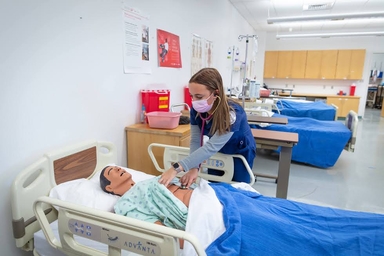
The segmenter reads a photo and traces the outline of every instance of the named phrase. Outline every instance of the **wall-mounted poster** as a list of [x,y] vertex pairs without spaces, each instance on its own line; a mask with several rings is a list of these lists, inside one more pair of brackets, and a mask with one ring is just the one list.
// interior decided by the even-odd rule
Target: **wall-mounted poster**
[[124,45],[123,49],[124,57],[124,73],[151,73],[150,63],[149,48],[149,16],[143,13],[137,9],[127,6],[127,3],[124,2],[123,14],[124,34]]
[[181,58],[180,43],[179,36],[176,35],[163,30],[157,29],[158,54],[158,58],[159,66],[162,67],[181,68],[182,66]]
[[212,56],[213,46],[213,42],[206,39],[205,40],[205,57],[204,55],[205,63],[205,67],[212,67]]
[[191,59],[191,76],[198,72],[202,67],[203,63],[202,62],[203,60],[202,41],[201,37],[197,35],[193,34],[192,36]]

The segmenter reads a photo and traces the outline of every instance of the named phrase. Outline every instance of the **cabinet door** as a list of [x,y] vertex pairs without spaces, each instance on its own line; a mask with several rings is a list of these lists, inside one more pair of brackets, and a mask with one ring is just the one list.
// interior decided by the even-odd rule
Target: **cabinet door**
[[[157,176],[160,175],[160,172],[156,170],[148,153],[148,148],[149,144],[154,143],[158,143],[179,146],[179,137],[175,136],[166,136],[159,134],[153,134],[141,132],[127,131],[127,161],[128,165],[127,167]],[[164,150],[161,148],[156,148],[153,152],[155,157],[159,163],[160,167],[163,167],[163,154]]]
[[321,61],[322,55],[322,51],[307,51],[307,59],[305,73],[305,78],[313,79],[317,79],[320,78]]
[[358,80],[362,79],[363,69],[364,69],[365,55],[365,50],[352,50],[350,64],[349,79],[354,79]]
[[338,51],[336,50],[324,50],[323,52],[322,50],[320,78],[323,79],[334,79],[335,77],[336,64],[337,60],[337,55]]
[[340,50],[339,49],[338,54],[336,69],[335,79],[348,79],[350,70],[351,56],[352,50]]
[[278,55],[277,72],[277,78],[290,78],[291,76],[291,71],[292,55],[292,51],[279,51]]
[[307,51],[292,51],[292,61],[291,74],[291,78],[304,78],[305,76],[305,69],[307,58]]
[[358,113],[359,104],[360,100],[359,98],[355,98],[337,97],[328,97],[327,100],[327,104],[333,104],[337,106],[338,108],[337,113],[339,118],[340,117],[346,117],[350,110],[352,110]]
[[278,51],[267,51],[265,52],[264,71],[264,78],[276,78],[277,74],[277,67],[278,55]]
[[343,102],[342,113],[341,111],[340,116],[345,117],[347,116],[350,110],[352,110],[358,113],[359,103],[360,99],[346,98],[344,100],[343,98]]

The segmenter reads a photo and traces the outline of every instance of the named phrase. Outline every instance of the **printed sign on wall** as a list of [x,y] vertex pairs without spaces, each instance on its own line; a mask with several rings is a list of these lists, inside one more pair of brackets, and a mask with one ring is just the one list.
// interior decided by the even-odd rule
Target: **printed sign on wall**
[[158,62],[160,67],[162,67],[181,68],[182,66],[179,36],[176,35],[163,30],[157,29],[157,39],[158,45],[157,43],[158,51]]

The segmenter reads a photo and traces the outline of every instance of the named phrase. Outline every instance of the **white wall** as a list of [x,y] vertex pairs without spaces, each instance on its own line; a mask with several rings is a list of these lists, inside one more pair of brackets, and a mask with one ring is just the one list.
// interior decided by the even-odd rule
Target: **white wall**
[[296,92],[326,94],[335,94],[335,96],[340,89],[349,94],[349,87],[352,83],[356,83],[356,90],[355,95],[360,96],[359,117],[364,115],[367,92],[371,67],[371,59],[374,53],[384,53],[384,37],[351,37],[329,38],[311,38],[276,40],[276,33],[267,33],[266,46],[266,50],[318,50],[341,49],[366,49],[366,55],[362,80],[357,81],[349,80],[323,80],[301,79],[265,79],[265,83],[271,87],[288,88],[292,89]]
[[[124,127],[139,121],[140,89],[149,88],[149,84],[160,84],[171,90],[171,103],[183,102],[183,87],[190,78],[190,51],[191,35],[194,33],[214,42],[213,61],[214,65],[223,75],[226,85],[229,81],[228,64],[226,52],[229,46],[237,45],[244,54],[245,42],[237,42],[238,35],[255,33],[228,1],[216,0],[190,0],[178,1],[166,0],[160,1],[140,0],[130,1],[131,5],[150,15],[150,56],[156,56],[156,28],[162,29],[181,36],[182,69],[161,68],[157,67],[157,58],[152,58],[152,75],[123,74],[122,40],[123,36],[121,0],[100,1],[90,0],[43,1],[14,0],[3,3],[0,12],[0,29],[2,36],[0,43],[0,77],[1,81],[0,104],[1,130],[0,137],[1,145],[0,150],[1,166],[0,181],[4,191],[0,198],[0,209],[2,213],[0,246],[2,255],[24,255],[15,246],[11,227],[10,188],[12,181],[19,172],[39,158],[46,152],[73,143],[92,139],[112,141],[116,145],[119,153],[118,164],[126,165],[126,151]],[[255,64],[259,67],[258,76],[262,77],[263,58]],[[259,45],[259,51],[264,53],[264,49]]]

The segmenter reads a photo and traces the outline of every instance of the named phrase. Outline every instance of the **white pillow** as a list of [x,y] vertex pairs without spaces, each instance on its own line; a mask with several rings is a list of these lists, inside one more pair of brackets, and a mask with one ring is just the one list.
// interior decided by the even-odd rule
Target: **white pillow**
[[78,179],[70,181],[58,185],[51,189],[49,196],[55,198],[62,200],[101,210],[112,212],[114,211],[114,206],[119,198],[119,196],[114,195],[106,193],[101,189],[99,184],[86,179]]
[[[62,183],[58,185],[51,189],[49,196],[55,198],[62,200],[105,211],[114,212],[114,206],[120,196],[109,194],[103,191],[100,187],[100,176],[101,170],[93,175],[91,179],[78,179]],[[155,176],[138,171],[127,168],[121,167],[131,174],[134,181],[138,182]],[[115,165],[114,163],[109,165]]]

